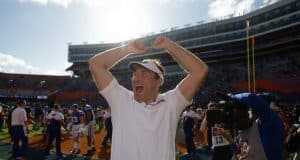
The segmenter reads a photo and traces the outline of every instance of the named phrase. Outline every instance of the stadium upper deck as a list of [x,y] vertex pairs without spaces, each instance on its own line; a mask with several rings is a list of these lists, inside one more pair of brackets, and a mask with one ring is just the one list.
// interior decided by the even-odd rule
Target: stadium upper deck
[[[245,15],[230,18],[207,23],[201,23],[192,26],[186,25],[182,28],[175,27],[163,32],[144,37],[151,40],[160,34],[171,38],[190,50],[208,63],[212,63],[217,60],[236,57],[242,57],[246,55],[246,42],[247,38],[246,33],[246,21],[249,21],[250,25],[249,30],[249,37],[254,37],[255,41],[255,51],[256,55],[275,54],[289,52],[295,52],[299,51],[300,29],[300,2],[297,0],[283,0]],[[70,44],[68,50],[68,60],[74,64],[65,70],[74,71],[74,74],[85,77],[89,75],[87,60],[97,53],[119,45],[123,42],[119,43],[86,44],[78,45]],[[176,65],[173,65],[174,61],[170,58],[168,54],[163,54],[163,51],[150,50],[146,54],[138,55],[133,55],[128,57],[112,69],[114,73],[118,73],[126,71],[128,62],[132,60],[137,60],[146,58],[159,58],[166,67],[166,73],[169,74],[182,72],[180,68]]]

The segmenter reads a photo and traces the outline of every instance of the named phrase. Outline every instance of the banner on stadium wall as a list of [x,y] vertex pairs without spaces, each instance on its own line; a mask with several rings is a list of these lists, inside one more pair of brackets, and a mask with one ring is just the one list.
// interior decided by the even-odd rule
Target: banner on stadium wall
[[0,95],[0,100],[3,99],[30,99],[43,100],[47,100],[48,98],[48,96],[43,95],[33,96],[29,96],[15,95],[11,96],[5,95]]
[[[271,80],[262,80],[256,81],[256,86],[257,90],[263,89],[261,90],[263,90],[275,92],[281,92],[286,94],[293,93],[300,93],[300,77],[296,77],[298,78],[281,79]],[[236,83],[231,85],[232,88],[241,89],[247,89],[248,87],[248,83],[246,82],[239,82],[241,83]],[[253,84],[250,85],[253,86]]]

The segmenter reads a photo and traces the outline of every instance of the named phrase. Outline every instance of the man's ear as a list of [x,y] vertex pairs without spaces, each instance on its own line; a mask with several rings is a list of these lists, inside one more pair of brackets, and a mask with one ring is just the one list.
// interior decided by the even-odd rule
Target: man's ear
[[164,82],[165,81],[161,78],[159,79],[160,83],[160,87],[162,87]]

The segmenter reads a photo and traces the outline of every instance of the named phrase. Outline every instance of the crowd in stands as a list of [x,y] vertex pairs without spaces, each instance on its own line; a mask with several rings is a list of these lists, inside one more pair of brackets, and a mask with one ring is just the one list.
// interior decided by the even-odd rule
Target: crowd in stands
[[[107,105],[103,97],[100,96],[97,92],[96,86],[91,78],[83,77],[58,79],[41,77],[19,76],[12,79],[6,76],[0,76],[0,95],[12,96],[13,95],[31,96],[44,95],[48,95],[54,92],[63,98],[64,96],[68,96],[61,102],[62,106],[72,104],[78,97],[87,97],[92,105]],[[205,104],[212,99],[211,94],[218,91],[237,93],[242,91],[246,91],[246,89],[237,88],[232,86],[239,83],[247,82],[247,62],[238,60],[239,61],[223,61],[211,63],[208,63],[210,70],[204,84],[194,99],[195,103],[200,104]],[[298,56],[296,53],[287,53],[285,54],[280,54],[269,56],[264,56],[256,57],[255,63],[256,75],[256,81],[267,80],[276,80],[287,79],[292,81],[290,85],[299,79],[300,75],[299,64],[300,64]],[[165,91],[175,87],[175,86],[185,75],[183,72],[182,74],[170,75],[166,75],[165,82],[161,90]],[[126,74],[121,74],[119,75],[115,75],[121,84],[127,88],[131,89],[130,75]],[[258,88],[259,92],[266,92],[269,90],[262,88]],[[280,91],[276,91],[280,96],[284,96]],[[33,103],[32,106],[37,106],[40,104]],[[287,97],[294,97],[293,93]],[[292,99],[296,100],[297,96]],[[75,94],[81,92],[80,95]],[[297,78],[294,81],[293,78]],[[68,99],[74,97],[74,99]]]

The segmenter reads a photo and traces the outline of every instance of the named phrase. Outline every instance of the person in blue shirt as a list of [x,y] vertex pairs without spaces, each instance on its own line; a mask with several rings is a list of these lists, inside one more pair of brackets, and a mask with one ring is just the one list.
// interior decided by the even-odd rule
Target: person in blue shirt
[[79,154],[80,152],[80,143],[79,139],[81,130],[81,126],[82,118],[84,113],[80,110],[78,108],[80,107],[76,104],[73,104],[72,107],[73,112],[72,113],[72,129],[71,133],[73,138],[73,150],[70,152],[73,154]]
[[88,104],[87,103],[86,99],[82,98],[80,102],[80,106],[83,110],[84,114],[84,118],[85,132],[87,138],[88,146],[88,150],[86,154],[83,155],[88,156],[89,156],[93,154],[96,151],[95,146],[95,138],[94,134],[95,122],[95,115],[92,107]]
[[271,99],[269,95],[258,95],[250,93],[242,93],[230,96],[230,99],[234,102],[238,104],[237,107],[249,107],[253,113],[256,117],[254,121],[250,119],[247,112],[245,112],[235,119],[235,128],[239,129],[237,138],[237,143],[232,143],[232,149],[234,150],[236,159],[262,160],[266,159],[271,160],[283,160],[284,142],[284,126],[282,121],[278,114],[270,108]]

